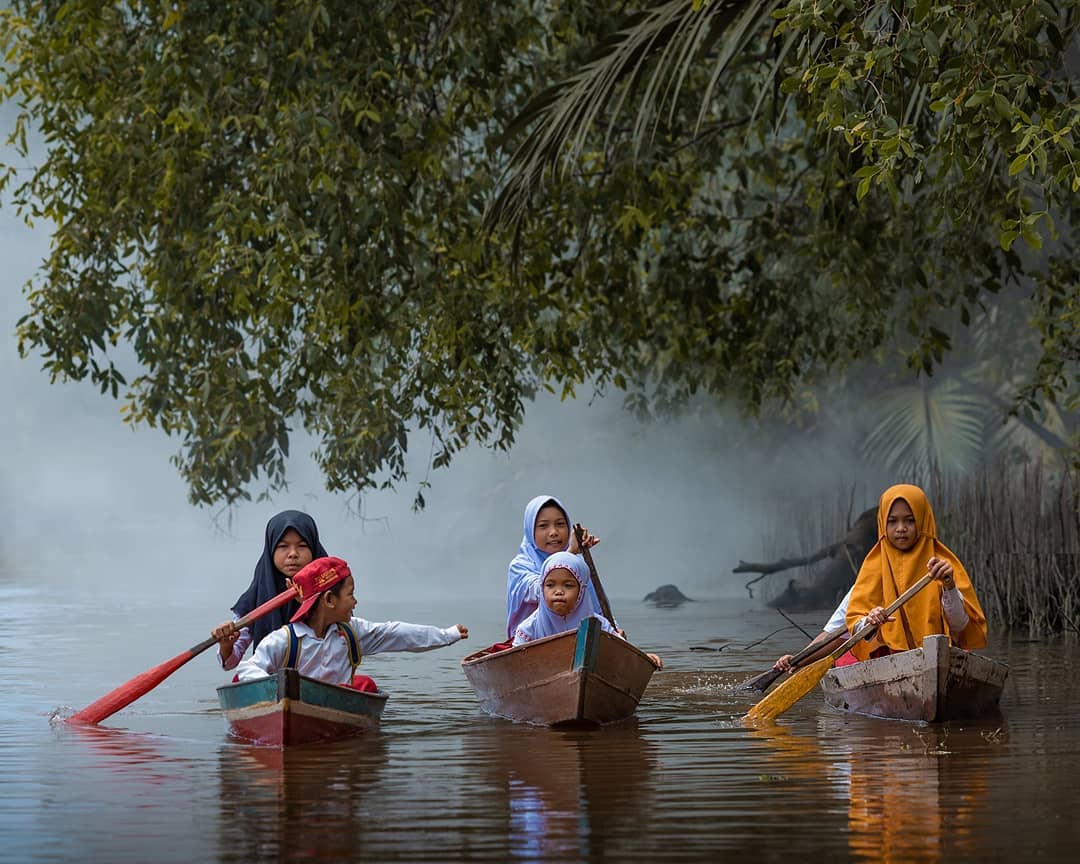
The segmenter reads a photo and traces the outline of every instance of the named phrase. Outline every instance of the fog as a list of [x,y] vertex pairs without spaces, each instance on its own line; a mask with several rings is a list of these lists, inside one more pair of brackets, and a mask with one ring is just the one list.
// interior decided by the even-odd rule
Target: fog
[[[742,578],[730,572],[738,560],[798,550],[763,548],[763,537],[773,528],[779,503],[825,496],[834,501],[839,487],[855,483],[861,493],[872,478],[857,478],[847,443],[801,440],[797,435],[783,448],[763,445],[751,424],[711,411],[679,422],[642,426],[622,409],[620,397],[594,398],[589,390],[568,403],[546,396],[529,407],[515,447],[507,454],[475,447],[462,452],[448,468],[431,472],[424,511],[411,510],[430,444],[423,436],[412,439],[413,475],[400,489],[357,496],[327,494],[310,455],[315,443],[300,434],[292,440],[288,491],[224,511],[193,507],[169,458],[180,445],[157,430],[123,425],[117,402],[86,382],[50,384],[39,357],[19,359],[14,332],[17,319],[28,311],[23,289],[49,251],[49,225],[25,226],[8,201],[0,210],[0,254],[5,266],[0,318],[0,373],[8,417],[3,426],[0,509],[6,528],[0,541],[0,584],[46,587],[67,591],[149,591],[172,603],[188,595],[224,611],[247,584],[261,549],[264,524],[278,510],[297,507],[314,515],[328,551],[348,559],[358,577],[358,594],[376,590],[381,598],[468,595],[502,598],[507,564],[521,541],[523,507],[534,494],[551,493],[563,499],[572,516],[602,538],[594,559],[610,596],[638,601],[659,584],[674,583],[690,596],[745,595]],[[30,169],[7,148],[0,159],[20,165],[20,180]],[[2,106],[0,128],[10,129],[12,107]]]

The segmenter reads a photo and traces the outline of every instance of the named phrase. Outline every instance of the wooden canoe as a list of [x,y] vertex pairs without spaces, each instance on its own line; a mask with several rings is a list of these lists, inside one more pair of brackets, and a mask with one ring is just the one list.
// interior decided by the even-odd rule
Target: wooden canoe
[[217,689],[220,704],[231,734],[240,739],[254,743],[279,747],[333,740],[361,734],[377,725],[389,696],[381,692],[362,692],[349,688],[325,683],[303,676],[291,669],[284,669],[266,678],[224,685]]
[[995,660],[950,646],[948,636],[937,635],[924,638],[922,647],[830,670],[821,681],[827,704],[845,711],[881,718],[928,722],[975,719],[996,712],[1009,667]]
[[570,724],[593,725],[615,722],[632,716],[656,667],[647,655],[623,639],[603,631],[598,620],[592,617],[581,622],[578,630],[551,636],[495,653],[483,651],[467,656],[461,664],[485,712],[508,719],[547,726]]

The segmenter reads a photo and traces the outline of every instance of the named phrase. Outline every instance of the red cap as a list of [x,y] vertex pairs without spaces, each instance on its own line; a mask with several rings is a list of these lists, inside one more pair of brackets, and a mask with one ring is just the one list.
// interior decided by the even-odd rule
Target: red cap
[[327,556],[315,559],[297,572],[293,578],[293,584],[297,589],[302,602],[298,610],[290,620],[292,624],[306,617],[322,593],[350,576],[351,572],[346,562],[338,557]]

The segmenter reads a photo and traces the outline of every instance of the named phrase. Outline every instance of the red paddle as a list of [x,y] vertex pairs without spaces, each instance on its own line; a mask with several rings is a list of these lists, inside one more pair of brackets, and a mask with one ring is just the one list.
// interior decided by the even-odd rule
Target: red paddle
[[[147,693],[184,664],[220,641],[210,637],[173,658],[133,678],[67,719],[68,723],[94,725],[107,718]],[[239,629],[248,626],[256,619],[297,597],[298,593],[295,587],[290,588],[264,603],[236,622]]]

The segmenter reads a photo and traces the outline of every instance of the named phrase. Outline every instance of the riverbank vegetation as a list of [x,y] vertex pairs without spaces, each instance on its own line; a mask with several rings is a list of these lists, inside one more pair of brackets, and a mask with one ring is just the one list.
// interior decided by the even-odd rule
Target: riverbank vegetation
[[970,571],[989,621],[1011,628],[1025,628],[1033,638],[1065,630],[1080,633],[1080,479],[1075,472],[1050,471],[1043,463],[1014,465],[997,462],[943,488],[939,530],[946,543],[958,553]]

